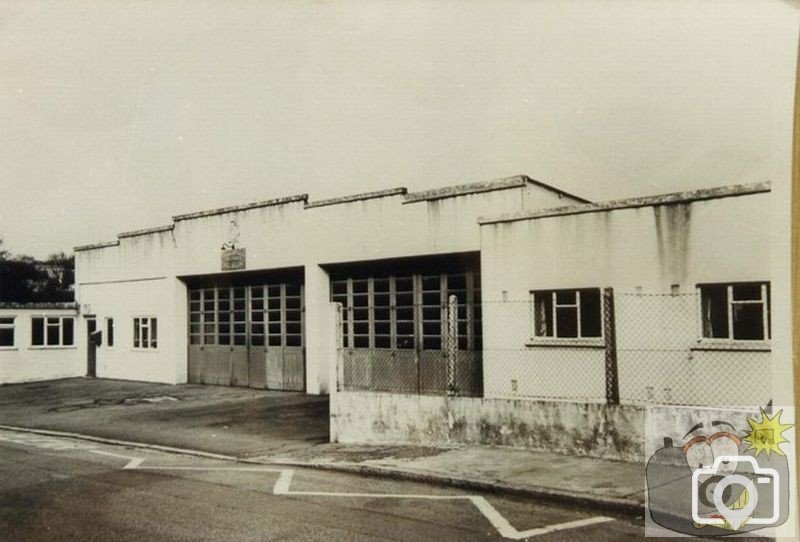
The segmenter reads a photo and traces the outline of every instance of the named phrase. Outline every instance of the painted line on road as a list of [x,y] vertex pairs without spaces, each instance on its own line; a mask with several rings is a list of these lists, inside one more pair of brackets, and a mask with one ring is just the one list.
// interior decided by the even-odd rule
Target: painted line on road
[[517,529],[492,505],[484,497],[475,495],[439,495],[339,492],[305,491],[291,491],[294,469],[267,467],[204,467],[182,466],[143,466],[144,459],[94,450],[93,452],[129,460],[123,469],[136,470],[209,471],[231,471],[277,473],[278,477],[273,487],[273,494],[277,496],[350,498],[393,499],[420,499],[436,501],[446,501],[465,500],[471,502],[491,524],[502,537],[513,540],[520,540],[566,530],[580,528],[615,521],[611,517],[600,516],[562,523],[521,531]]

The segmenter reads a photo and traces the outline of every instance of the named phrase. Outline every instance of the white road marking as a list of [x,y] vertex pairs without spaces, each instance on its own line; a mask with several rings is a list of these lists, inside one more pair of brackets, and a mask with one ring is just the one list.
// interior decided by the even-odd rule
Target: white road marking
[[468,495],[442,495],[408,494],[330,492],[310,491],[291,491],[291,484],[293,479],[294,469],[265,467],[199,467],[177,466],[141,466],[145,459],[103,452],[95,450],[94,452],[130,460],[123,468],[130,470],[166,470],[189,471],[234,471],[278,473],[279,475],[273,487],[273,495],[279,495],[348,498],[422,499],[438,501],[451,500],[466,500],[472,503],[492,525],[503,538],[514,540],[520,540],[566,530],[579,528],[614,521],[613,518],[601,516],[578,520],[521,531],[512,526],[504,516],[482,496]]
[[9,433],[4,431],[0,431],[0,441],[13,443],[24,446],[40,448],[54,451],[58,451],[80,449],[90,450],[94,447],[77,442],[72,442],[51,438],[44,437],[37,435],[33,435],[18,433]]

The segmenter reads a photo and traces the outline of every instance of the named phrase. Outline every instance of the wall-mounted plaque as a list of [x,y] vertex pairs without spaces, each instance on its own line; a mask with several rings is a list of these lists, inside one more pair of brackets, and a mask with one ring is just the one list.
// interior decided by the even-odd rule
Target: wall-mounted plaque
[[221,267],[223,271],[236,270],[243,270],[246,266],[246,255],[244,247],[237,249],[223,249],[221,253]]

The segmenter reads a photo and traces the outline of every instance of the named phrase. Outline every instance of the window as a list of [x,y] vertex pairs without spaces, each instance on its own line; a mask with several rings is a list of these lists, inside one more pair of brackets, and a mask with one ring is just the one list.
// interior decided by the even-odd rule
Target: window
[[602,334],[602,308],[600,288],[590,289],[554,290],[538,291],[532,292],[533,302],[533,315],[534,337],[551,338],[600,338]]
[[133,347],[139,349],[153,349],[157,348],[157,318],[151,317],[135,317],[134,322]]
[[15,329],[15,317],[0,317],[0,348],[5,347],[13,347],[15,343],[14,339]]
[[32,339],[31,344],[34,346],[74,346],[74,318],[64,316],[32,317]]
[[106,346],[111,349],[114,345],[114,319],[109,317],[106,320]]
[[739,340],[770,340],[770,320],[769,307],[770,289],[768,281],[748,283],[716,284],[700,285],[701,307],[702,337],[706,339]]

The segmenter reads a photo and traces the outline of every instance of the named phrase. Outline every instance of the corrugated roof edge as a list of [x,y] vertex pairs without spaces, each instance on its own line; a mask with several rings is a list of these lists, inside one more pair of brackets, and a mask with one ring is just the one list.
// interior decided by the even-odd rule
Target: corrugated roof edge
[[480,182],[457,185],[417,192],[407,194],[405,199],[404,204],[448,198],[478,193],[522,187],[528,184],[533,184],[545,189],[556,193],[560,195],[572,198],[582,202],[590,201],[556,188],[540,181],[536,181],[525,175],[517,175],[515,176]]
[[763,193],[772,191],[770,181],[756,183],[735,185],[679,192],[609,201],[514,213],[488,218],[479,218],[478,223],[482,225],[578,214],[600,212],[643,207],[675,204]]
[[76,302],[46,302],[26,303],[4,302],[0,302],[0,309],[25,309],[40,310],[47,309],[56,310],[54,309],[63,310],[78,310],[80,305]]
[[77,246],[73,247],[73,251],[78,252],[111,247],[119,245],[119,240],[104,242],[92,244]]
[[178,215],[171,217],[175,222],[192,219],[230,213],[264,207],[273,206],[297,202],[307,202],[308,198],[308,193],[298,195],[238,205]]
[[121,233],[116,236],[119,238],[126,238],[157,233],[163,232],[170,231],[174,229],[174,224],[169,225],[143,229],[130,231]]
[[345,196],[321,200],[309,202],[305,204],[305,209],[334,205],[352,202],[379,198],[407,194],[407,188],[403,187],[397,187],[383,190]]

